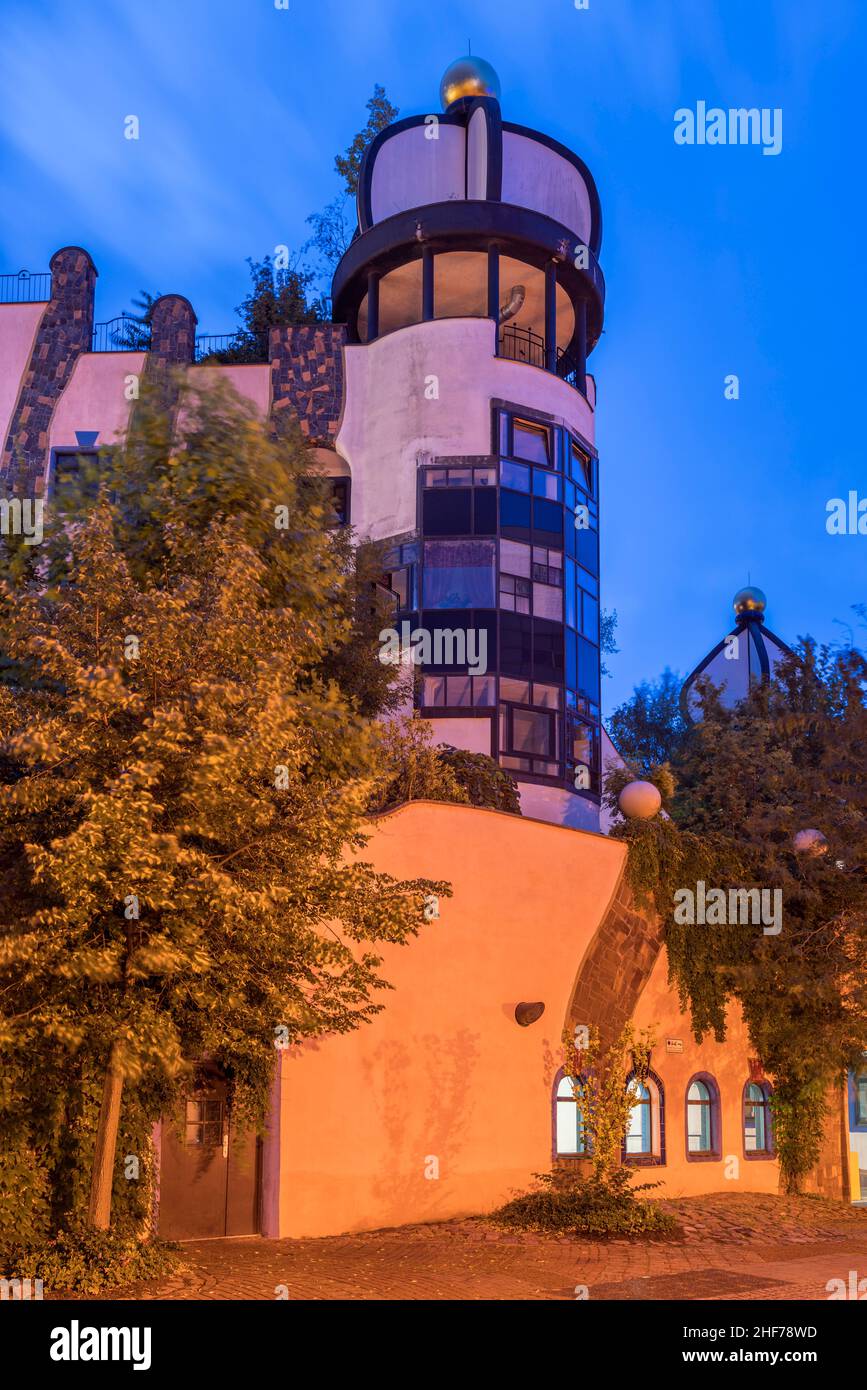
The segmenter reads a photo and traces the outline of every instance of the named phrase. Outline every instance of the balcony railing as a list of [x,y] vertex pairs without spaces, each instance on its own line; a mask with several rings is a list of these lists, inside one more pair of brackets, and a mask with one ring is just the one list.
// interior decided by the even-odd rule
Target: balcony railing
[[[550,369],[547,344],[544,338],[531,329],[507,323],[500,328],[498,338],[498,355],[509,360],[525,363],[545,369]],[[585,392],[585,383],[580,380],[581,370],[577,358],[556,346],[554,350],[555,373],[578,391]]]
[[123,313],[110,320],[94,324],[91,350],[95,353],[122,351],[146,351],[150,343],[150,326],[132,315]]
[[241,329],[228,334],[197,335],[195,346],[195,361],[201,363],[213,359],[218,363],[259,364],[268,363],[268,333],[249,334]]
[[43,272],[32,274],[24,269],[17,273],[0,275],[0,303],[22,303],[47,302],[51,297],[51,272]]

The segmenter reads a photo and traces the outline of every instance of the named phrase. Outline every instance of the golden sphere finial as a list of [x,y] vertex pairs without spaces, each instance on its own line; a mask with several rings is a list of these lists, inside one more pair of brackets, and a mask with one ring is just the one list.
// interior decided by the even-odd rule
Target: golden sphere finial
[[750,613],[760,615],[764,613],[767,601],[764,592],[755,586],[748,586],[738,591],[733,602],[735,614],[739,616]]
[[480,57],[466,56],[456,60],[447,67],[440,82],[440,98],[443,110],[447,110],[453,103],[465,97],[475,97],[490,96],[500,100],[500,83],[496,72],[490,63]]

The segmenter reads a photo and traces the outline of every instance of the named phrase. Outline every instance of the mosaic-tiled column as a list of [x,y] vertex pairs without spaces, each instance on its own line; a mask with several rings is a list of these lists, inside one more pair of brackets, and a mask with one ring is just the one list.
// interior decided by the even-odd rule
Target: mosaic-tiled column
[[344,384],[343,350],[346,343],[346,326],[327,323],[274,327],[270,331],[269,357],[271,366],[272,416],[275,431],[279,436],[288,418],[300,424],[302,434],[314,444],[332,445],[338,431],[343,406]]
[[80,247],[64,247],[51,258],[51,298],[40,320],[28,365],[22,379],[0,461],[0,492],[10,491],[25,496],[40,496],[44,494],[47,469],[50,425],[54,411],[70,379],[79,354],[92,350],[95,281],[98,273],[88,253]]

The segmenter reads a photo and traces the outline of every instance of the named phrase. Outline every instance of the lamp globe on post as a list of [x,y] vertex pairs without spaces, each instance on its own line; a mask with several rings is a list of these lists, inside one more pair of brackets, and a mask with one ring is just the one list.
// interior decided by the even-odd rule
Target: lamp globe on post
[[794,835],[792,843],[796,854],[812,857],[820,857],[826,854],[828,850],[828,840],[822,832],[814,828],[807,828],[799,831]]
[[619,809],[624,816],[630,819],[651,819],[660,811],[662,799],[659,789],[651,782],[644,780],[635,780],[623,787],[618,798]]

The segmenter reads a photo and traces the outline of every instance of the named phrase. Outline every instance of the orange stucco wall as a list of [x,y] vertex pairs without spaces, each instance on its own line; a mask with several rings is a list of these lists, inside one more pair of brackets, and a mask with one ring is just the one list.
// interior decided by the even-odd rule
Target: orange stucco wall
[[[647,1181],[662,1182],[654,1196],[677,1196],[713,1191],[778,1191],[779,1169],[775,1159],[744,1159],[742,1131],[742,1093],[749,1076],[749,1059],[752,1054],[739,1006],[733,1002],[728,1010],[726,1042],[718,1043],[707,1036],[700,1045],[695,1042],[689,1018],[681,1012],[676,992],[667,983],[667,960],[664,946],[632,1015],[637,1028],[651,1027],[657,1040],[652,1055],[652,1067],[663,1083],[665,1100],[666,1165],[641,1170]],[[721,1134],[721,1160],[686,1160],[685,1093],[691,1079],[699,1071],[713,1076],[720,1092]],[[666,1051],[666,1039],[682,1041],[683,1053]]]
[[[304,1045],[282,1056],[279,1126],[279,1235],[317,1235],[438,1219],[490,1209],[551,1164],[551,1088],[561,1057],[561,1033],[580,960],[614,894],[624,864],[624,844],[599,835],[470,807],[417,801],[379,819],[364,858],[400,877],[423,876],[451,881],[454,894],[408,946],[384,948],[383,974],[396,988],[382,995],[385,1011],[355,1033]],[[545,1015],[527,1028],[515,1023],[516,1003],[544,1001]]]

